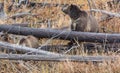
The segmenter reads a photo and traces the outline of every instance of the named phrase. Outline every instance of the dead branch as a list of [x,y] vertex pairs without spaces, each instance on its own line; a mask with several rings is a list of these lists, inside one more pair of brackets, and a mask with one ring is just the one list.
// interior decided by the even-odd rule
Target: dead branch
[[20,35],[32,35],[39,38],[50,38],[55,39],[56,37],[56,39],[71,40],[76,38],[78,41],[94,42],[103,43],[107,42],[108,43],[120,43],[120,34],[116,34],[102,33],[97,33],[83,32],[69,31],[58,30],[48,29],[33,28],[23,27],[16,26],[6,25],[0,25],[0,31],[7,31],[8,33]]
[[[29,5],[27,6],[34,7],[36,5],[38,5],[42,7],[43,6],[51,7],[55,7],[59,6],[60,7],[65,6],[70,4],[65,4],[61,3],[63,4],[59,3],[61,4],[57,3],[49,3],[45,2],[47,3],[43,2],[39,3],[40,2],[30,2],[28,3]],[[78,4],[80,6],[84,6],[79,4]]]
[[30,60],[45,61],[79,61],[77,62],[84,61],[113,61],[117,59],[117,57],[113,57],[103,56],[80,56],[74,55],[76,56],[71,55],[67,55],[54,53],[46,51],[36,49],[32,48],[25,47],[19,46],[15,44],[11,44],[4,42],[0,42],[0,47],[9,50],[7,49],[12,50],[16,50],[20,51],[35,53],[40,54],[42,55],[31,55],[23,54],[25,55],[21,54],[20,55],[18,54],[0,54],[0,59],[4,59],[15,60]]
[[[89,7],[90,11],[92,7],[91,5],[91,1],[89,0],[87,0]],[[92,15],[92,12],[89,13]]]
[[50,52],[41,50],[39,49],[32,48],[20,46],[16,44],[12,44],[5,42],[0,42],[0,49],[4,49],[9,50],[18,51],[30,53],[40,54],[45,55],[61,55],[59,54]]
[[0,2],[0,19],[4,19],[6,16],[4,9],[4,3],[2,2]]
[[118,13],[109,12],[104,10],[94,9],[89,10],[92,11],[97,12],[101,12],[101,13],[109,15],[109,16],[120,17],[120,14]]
[[32,14],[28,12],[24,12],[20,13],[17,13],[9,17],[7,17],[7,19],[10,18],[17,18],[29,15],[34,16],[36,14]]
[[8,25],[17,26],[26,27],[27,27],[31,24],[25,23],[23,23],[19,24],[21,23],[18,23],[14,24],[2,24],[4,25]]
[[110,56],[84,56],[74,55],[76,56],[71,55],[57,56],[50,56],[46,55],[48,56],[44,55],[29,55],[15,54],[0,54],[0,59],[15,60],[29,60],[44,61],[75,61],[79,62],[84,61],[95,61],[99,62],[104,61],[114,61],[118,59],[118,57]]

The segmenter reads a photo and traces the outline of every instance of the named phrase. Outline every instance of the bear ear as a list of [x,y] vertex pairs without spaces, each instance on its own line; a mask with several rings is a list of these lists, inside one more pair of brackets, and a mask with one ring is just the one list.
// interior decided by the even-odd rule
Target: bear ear
[[71,8],[75,6],[76,5],[71,4],[70,6]]
[[80,10],[79,9],[76,5],[72,4],[70,6],[71,11],[72,9],[76,10]]
[[70,10],[73,10],[75,7],[75,5],[71,4],[70,6]]

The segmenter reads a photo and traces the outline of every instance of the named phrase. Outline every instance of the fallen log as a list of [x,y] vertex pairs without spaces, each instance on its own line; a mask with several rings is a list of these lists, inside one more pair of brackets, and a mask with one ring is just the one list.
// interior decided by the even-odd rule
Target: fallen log
[[12,50],[16,50],[14,51],[18,50],[16,51],[27,52],[29,54],[30,53],[34,53],[38,55],[34,55],[20,54],[0,54],[0,59],[4,59],[15,60],[30,60],[45,61],[79,61],[77,62],[84,61],[113,61],[117,59],[119,57],[115,57],[103,56],[82,56],[74,55],[76,56],[72,55],[68,55],[55,53],[41,50],[40,49],[38,50],[39,49],[25,47],[14,44],[12,44],[5,42],[0,42],[0,49],[5,48],[3,49],[9,50],[7,49]]
[[54,55],[60,55],[60,54],[46,51],[39,49],[32,48],[20,46],[16,44],[12,44],[5,42],[0,42],[0,50],[4,50],[2,49],[7,50],[18,51],[22,52],[26,52],[27,55],[27,53],[30,54],[28,53],[32,54],[31,53],[45,55],[51,55],[49,56]]
[[3,49],[10,50],[14,50],[24,52],[31,53],[35,53],[38,55],[34,55],[20,54],[0,54],[0,59],[15,60],[30,60],[45,61],[79,61],[77,62],[84,61],[112,61],[116,59],[118,57],[114,57],[102,56],[80,56],[74,55],[76,56],[72,55],[68,55],[55,53],[46,51],[40,50],[33,48],[23,47],[15,44],[11,44],[6,42],[0,42],[0,49],[5,48]]
[[21,27],[17,26],[5,25],[0,25],[0,31],[7,31],[9,33],[19,35],[23,35],[27,36],[28,35],[32,35],[39,38],[49,38],[56,39],[54,38],[65,40],[71,40],[76,38],[77,40],[81,42],[82,41],[88,42],[92,42],[105,43],[105,42],[110,43],[120,43],[120,34],[116,34],[102,33],[97,33],[83,32],[69,31],[56,30],[50,29],[45,29],[35,28]]
[[29,27],[30,24],[26,23],[23,23],[19,24],[21,23],[18,23],[14,24],[0,24],[3,25],[7,25],[18,26],[25,27]]
[[7,60],[5,59],[10,60],[27,60],[42,61],[73,61],[77,62],[88,61],[95,61],[99,62],[104,61],[114,61],[118,59],[120,57],[108,56],[86,56],[72,55],[57,56],[50,56],[46,55],[48,56],[44,55],[29,55],[15,54],[0,54],[0,59],[2,59]]

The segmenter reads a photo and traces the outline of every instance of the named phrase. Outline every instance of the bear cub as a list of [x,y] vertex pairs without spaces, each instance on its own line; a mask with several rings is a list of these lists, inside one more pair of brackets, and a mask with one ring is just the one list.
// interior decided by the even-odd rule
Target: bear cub
[[79,8],[78,6],[74,5],[70,4],[72,5],[67,5],[62,8],[62,11],[66,14],[70,16],[72,22],[71,23],[71,30],[74,31],[88,32],[98,32],[98,24],[95,18],[94,17],[94,16],[88,14],[87,12],[80,9]]

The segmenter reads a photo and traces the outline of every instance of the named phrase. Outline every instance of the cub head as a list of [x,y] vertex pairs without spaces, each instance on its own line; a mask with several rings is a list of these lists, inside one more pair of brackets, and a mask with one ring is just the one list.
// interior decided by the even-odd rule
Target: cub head
[[7,32],[1,32],[0,37],[1,42],[2,41],[9,42],[13,39],[12,38]]
[[66,14],[67,14],[73,19],[77,19],[81,10],[80,10],[78,6],[72,4],[70,5],[65,5],[62,9],[62,11]]

